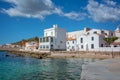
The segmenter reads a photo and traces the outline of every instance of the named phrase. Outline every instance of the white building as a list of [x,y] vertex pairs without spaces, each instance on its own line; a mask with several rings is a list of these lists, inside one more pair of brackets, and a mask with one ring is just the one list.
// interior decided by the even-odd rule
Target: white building
[[67,47],[67,51],[77,51],[77,43],[76,38],[67,38],[66,47]]
[[120,26],[118,26],[115,31],[115,36],[119,38],[113,43],[111,44],[117,47],[118,45],[120,48]]
[[58,25],[53,25],[53,27],[48,29],[45,29],[44,32],[44,37],[40,38],[39,49],[42,50],[66,50],[66,30],[62,28],[58,28]]
[[38,48],[39,44],[37,42],[31,41],[33,42],[26,42],[25,44],[25,48],[23,48],[27,51],[36,51]]
[[75,44],[72,43],[71,40],[67,40],[66,44],[67,48],[67,51],[72,51],[70,50],[75,51],[73,50],[78,51],[93,51],[101,47],[105,47],[106,45],[106,43],[103,39],[106,37],[114,36],[115,34],[111,31],[106,30],[92,29],[91,30],[88,28],[84,28],[84,30],[77,31],[73,32],[69,32],[66,34],[68,39],[70,38],[72,38],[70,39],[75,38],[74,40]]

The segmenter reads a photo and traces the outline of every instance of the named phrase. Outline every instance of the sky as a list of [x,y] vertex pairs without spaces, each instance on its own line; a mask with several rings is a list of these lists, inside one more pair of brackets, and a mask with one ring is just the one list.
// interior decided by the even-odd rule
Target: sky
[[53,24],[57,24],[59,27],[64,28],[65,28],[67,32],[75,31],[77,30],[81,30],[85,27],[89,27],[90,28],[111,30],[113,31],[118,27],[116,26],[120,26],[120,0],[0,0],[0,44],[4,44],[11,43],[19,41],[23,39],[27,39],[35,36],[42,37],[44,32],[43,33],[44,29],[52,27]]

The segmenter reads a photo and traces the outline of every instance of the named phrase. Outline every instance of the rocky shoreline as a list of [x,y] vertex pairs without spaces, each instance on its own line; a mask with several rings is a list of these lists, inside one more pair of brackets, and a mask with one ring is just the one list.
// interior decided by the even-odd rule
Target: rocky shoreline
[[108,59],[113,58],[120,58],[120,52],[100,52],[90,51],[92,52],[88,51],[90,52],[86,51],[73,52],[63,51],[47,51],[49,52],[41,51],[26,51],[24,50],[22,51],[19,49],[12,48],[10,49],[11,48],[5,49],[0,48],[0,51],[7,51],[11,53],[15,54],[19,56],[27,56],[41,59],[44,58],[92,58],[103,59],[110,58]]

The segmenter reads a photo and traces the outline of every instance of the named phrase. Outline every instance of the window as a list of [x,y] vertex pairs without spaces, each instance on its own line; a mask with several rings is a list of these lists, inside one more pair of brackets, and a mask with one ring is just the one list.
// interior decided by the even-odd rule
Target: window
[[48,49],[49,47],[47,44],[46,48]]
[[46,35],[47,37],[47,32]]
[[43,42],[45,42],[45,38],[43,38]]
[[74,41],[71,42],[74,44]]
[[49,38],[47,36],[46,38],[46,42],[49,42]]
[[40,42],[42,42],[42,38],[40,38]]
[[94,44],[91,44],[91,49],[94,49]]
[[83,49],[83,45],[81,45],[81,49]]
[[97,34],[97,32],[95,31],[92,33]]
[[63,43],[63,41],[60,41],[60,43]]
[[101,31],[102,35],[104,32],[105,31]]
[[88,31],[87,35],[91,34],[89,33]]
[[53,49],[53,45],[51,45],[51,49]]
[[81,41],[82,44],[83,42],[83,38],[82,37],[80,41]]
[[42,50],[42,45],[40,47]]
[[94,37],[91,37],[91,40],[94,41]]
[[51,42],[53,42],[53,37],[51,37]]
[[74,46],[72,46],[72,49],[74,49]]
[[107,33],[104,34],[107,35]]
[[45,49],[45,46],[43,44],[43,49]]
[[69,42],[66,43],[69,44]]
[[113,33],[111,33],[111,36],[113,36]]
[[69,49],[69,47],[66,48]]
[[101,47],[103,47],[103,44],[101,44]]
[[53,32],[51,32],[52,37],[53,36]]

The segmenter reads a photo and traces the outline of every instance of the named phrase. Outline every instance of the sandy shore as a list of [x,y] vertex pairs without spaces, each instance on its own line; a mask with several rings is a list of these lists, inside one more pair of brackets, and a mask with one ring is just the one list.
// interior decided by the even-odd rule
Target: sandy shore
[[81,67],[83,68],[81,76],[81,80],[120,80],[120,59],[105,59],[107,60],[98,61],[84,65]]

